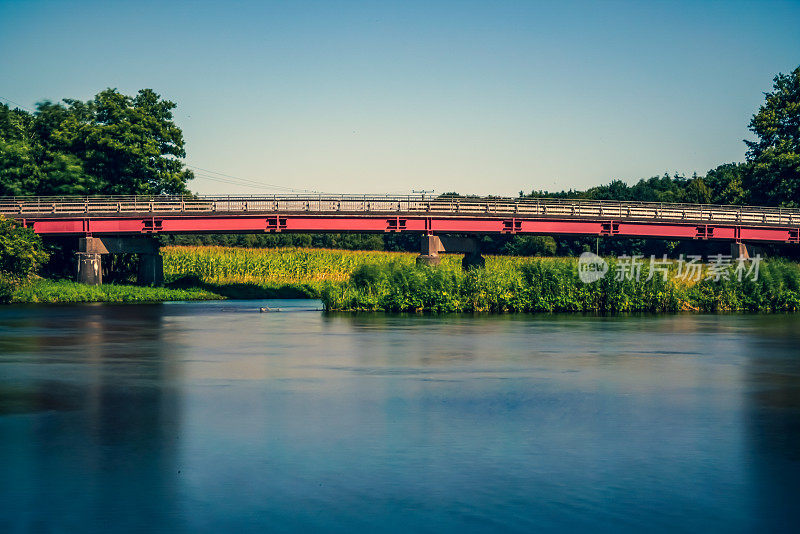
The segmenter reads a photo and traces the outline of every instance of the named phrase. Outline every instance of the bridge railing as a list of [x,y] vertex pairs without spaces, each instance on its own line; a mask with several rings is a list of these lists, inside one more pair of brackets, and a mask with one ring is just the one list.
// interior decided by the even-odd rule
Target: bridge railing
[[80,197],[0,197],[0,215],[14,218],[37,217],[99,217],[170,214],[177,216],[224,214],[256,215],[277,213],[340,214],[367,214],[419,216],[430,215],[444,216],[591,219],[685,222],[715,224],[722,223],[773,226],[800,226],[800,210],[794,209],[750,206],[608,201],[572,199],[524,198],[431,197],[417,195],[391,196],[381,195],[239,195],[235,196],[102,196]]

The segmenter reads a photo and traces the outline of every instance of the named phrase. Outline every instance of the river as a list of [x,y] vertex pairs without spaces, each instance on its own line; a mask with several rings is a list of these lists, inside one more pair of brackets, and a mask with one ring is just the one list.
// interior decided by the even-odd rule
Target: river
[[[407,316],[323,314],[317,301],[227,301],[144,305],[5,306],[0,313],[0,532],[575,532],[784,531],[797,524],[800,511],[800,316],[680,315],[603,318],[582,316]],[[258,313],[264,305],[281,308],[280,313]]]

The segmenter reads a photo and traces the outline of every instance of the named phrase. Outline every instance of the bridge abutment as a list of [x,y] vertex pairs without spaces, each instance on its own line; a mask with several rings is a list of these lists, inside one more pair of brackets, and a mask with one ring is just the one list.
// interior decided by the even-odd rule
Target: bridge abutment
[[467,270],[473,268],[481,268],[485,267],[485,260],[481,255],[477,239],[470,237],[457,237],[426,235],[421,235],[421,250],[420,254],[416,259],[417,264],[434,265],[439,265],[441,261],[440,253],[463,253],[465,255],[462,261],[462,269]]
[[85,237],[79,239],[78,252],[78,281],[85,284],[94,285],[102,284],[102,256],[110,254],[134,253],[139,255],[137,282],[141,285],[162,285],[164,280],[163,269],[163,259],[160,253],[160,244],[155,239],[148,237]]

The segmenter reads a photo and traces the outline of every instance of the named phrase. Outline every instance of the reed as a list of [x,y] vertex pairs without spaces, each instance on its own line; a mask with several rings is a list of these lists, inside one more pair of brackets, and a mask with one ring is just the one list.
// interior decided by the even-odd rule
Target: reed
[[666,281],[657,273],[649,278],[646,261],[639,279],[616,279],[617,262],[611,259],[609,273],[601,280],[589,285],[579,281],[576,258],[534,258],[503,256],[486,256],[486,269],[461,271],[461,255],[445,255],[439,267],[419,267],[415,265],[416,254],[295,248],[265,249],[184,246],[163,248],[166,279],[170,281],[191,280],[189,287],[198,286],[232,297],[282,295],[321,297],[327,310],[352,310],[406,312],[590,312],[595,313],[696,311],[701,312],[779,312],[800,310],[800,267],[794,263],[777,259],[762,262],[758,280],[711,280],[703,278],[698,283],[675,278],[675,263],[670,266],[670,275]]
[[740,282],[734,278],[716,281],[703,277],[699,282],[687,282],[674,277],[675,264],[666,280],[656,272],[652,278],[645,267],[639,279],[614,277],[617,265],[611,260],[609,275],[588,285],[580,280],[575,259],[553,258],[487,258],[487,268],[465,272],[450,265],[436,268],[417,267],[400,263],[362,266],[356,269],[347,282],[327,285],[321,296],[327,310],[414,312],[488,312],[493,313],[516,312],[573,312],[610,313],[642,312],[655,313],[687,311],[708,312],[792,312],[800,310],[800,267],[796,264],[778,260],[762,263],[758,280],[744,279]]

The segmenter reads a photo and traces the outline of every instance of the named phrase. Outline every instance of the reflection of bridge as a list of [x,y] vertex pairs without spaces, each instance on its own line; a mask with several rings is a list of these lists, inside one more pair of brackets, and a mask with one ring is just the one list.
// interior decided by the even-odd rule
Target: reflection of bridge
[[423,258],[435,262],[440,251],[464,252],[479,257],[473,240],[438,238],[439,234],[523,234],[612,236],[645,238],[721,240],[733,243],[755,242],[800,243],[800,210],[780,208],[580,200],[352,195],[144,197],[0,197],[0,215],[17,219],[41,235],[81,236],[81,280],[94,281],[87,269],[99,273],[100,253],[138,252],[145,256],[143,278],[150,279],[146,273],[161,270],[156,247],[132,236],[147,236],[160,233],[353,232],[411,232],[423,235]]

